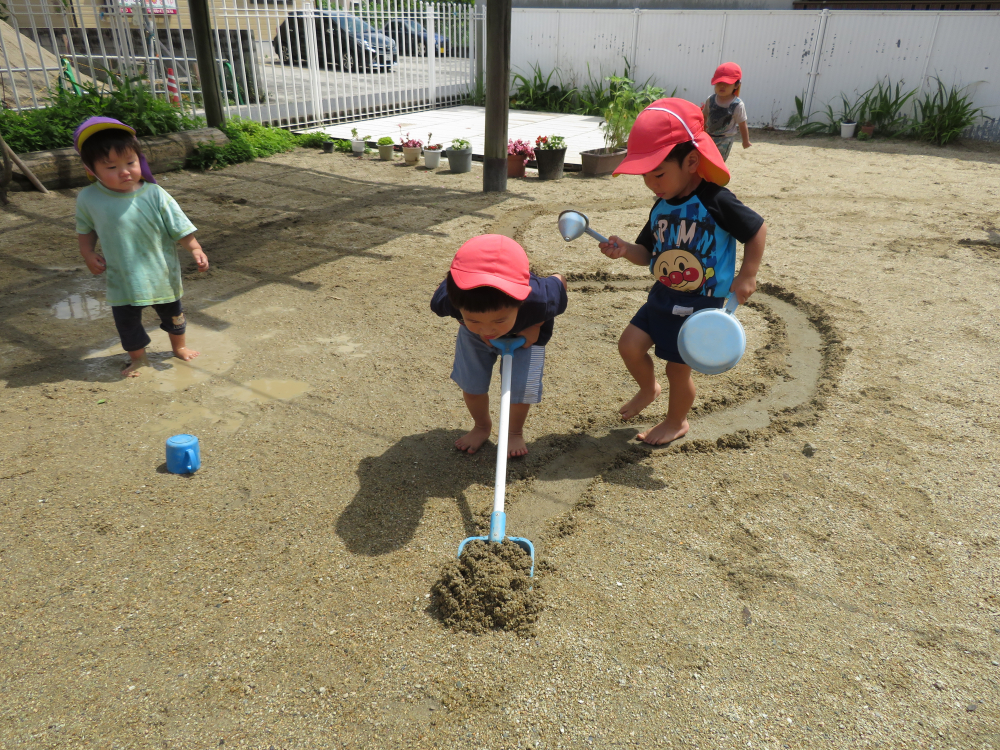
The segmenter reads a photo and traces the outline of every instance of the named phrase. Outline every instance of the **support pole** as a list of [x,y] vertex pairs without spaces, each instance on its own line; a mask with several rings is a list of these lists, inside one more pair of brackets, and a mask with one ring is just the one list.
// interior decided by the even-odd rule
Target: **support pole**
[[221,96],[219,86],[219,77],[212,40],[211,19],[207,0],[188,0],[192,30],[207,124],[211,127],[219,127],[224,121]]
[[505,192],[507,185],[507,151],[510,65],[511,16],[512,0],[488,0],[487,5],[485,141],[483,192]]

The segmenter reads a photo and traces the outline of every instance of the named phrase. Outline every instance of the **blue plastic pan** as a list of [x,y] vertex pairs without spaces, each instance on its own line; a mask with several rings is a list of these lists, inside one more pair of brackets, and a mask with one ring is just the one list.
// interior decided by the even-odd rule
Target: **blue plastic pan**
[[[521,336],[492,339],[491,343],[501,351],[501,397],[493,510],[490,519],[489,535],[466,538],[457,549],[459,558],[464,548],[470,541],[477,540],[500,543],[504,540],[506,532],[506,517],[504,509],[511,387],[512,359],[513,351],[525,344],[525,339]],[[530,555],[532,564],[530,573],[533,577],[535,562],[534,546],[530,540],[520,537],[506,537],[520,546]]]
[[746,340],[744,329],[734,314],[738,306],[738,301],[734,295],[730,294],[723,309],[712,308],[700,310],[690,315],[681,327],[678,336],[678,349],[686,364],[701,373],[713,375],[722,373],[734,367],[740,360],[745,352]]

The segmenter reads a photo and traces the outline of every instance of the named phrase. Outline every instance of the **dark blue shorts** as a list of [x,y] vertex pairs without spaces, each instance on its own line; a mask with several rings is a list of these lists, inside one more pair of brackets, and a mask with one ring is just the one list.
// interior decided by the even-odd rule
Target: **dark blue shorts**
[[677,345],[677,339],[681,326],[690,314],[703,309],[724,307],[725,297],[711,297],[695,294],[673,292],[658,281],[650,291],[647,301],[631,319],[631,324],[648,334],[653,339],[655,356],[660,359],[681,364],[686,364],[680,354]]
[[[127,351],[134,351],[146,348],[151,341],[142,324],[142,312],[144,308],[139,306],[121,305],[112,307],[113,316],[123,348]],[[186,332],[186,323],[180,299],[172,302],[152,305],[161,322],[160,328],[169,334],[182,335]]]

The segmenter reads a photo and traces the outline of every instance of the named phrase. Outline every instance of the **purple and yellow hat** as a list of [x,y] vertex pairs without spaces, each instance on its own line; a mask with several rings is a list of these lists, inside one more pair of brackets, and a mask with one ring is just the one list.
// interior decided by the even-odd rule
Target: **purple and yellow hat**
[[[84,121],[76,130],[74,134],[74,147],[78,154],[84,142],[91,136],[98,132],[108,129],[119,129],[127,131],[134,136],[136,131],[131,127],[113,118],[101,117],[91,117]],[[140,154],[139,159],[143,181],[151,183],[156,183],[145,157]],[[88,176],[92,182],[97,179],[88,171]]]

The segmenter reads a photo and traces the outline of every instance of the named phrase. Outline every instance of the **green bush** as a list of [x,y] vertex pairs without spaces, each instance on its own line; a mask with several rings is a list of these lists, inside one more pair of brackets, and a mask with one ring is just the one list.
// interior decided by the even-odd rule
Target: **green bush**
[[300,136],[283,129],[265,126],[250,120],[235,117],[222,124],[220,128],[229,139],[229,144],[223,145],[208,143],[199,145],[189,160],[189,166],[200,169],[220,169],[230,165],[253,160],[292,150],[305,142],[312,143],[316,134]]
[[970,97],[965,93],[966,89],[959,90],[953,85],[950,90],[946,88],[939,78],[935,78],[937,86],[936,90],[925,95],[923,100],[917,100],[918,118],[914,131],[917,136],[940,146],[946,145],[961,136],[962,132],[974,123],[982,113],[982,109],[973,107]]
[[11,149],[17,153],[72,147],[74,130],[88,117],[103,116],[117,119],[131,126],[139,136],[155,136],[205,126],[201,117],[190,117],[164,99],[152,94],[142,76],[130,78],[111,73],[111,88],[103,91],[94,84],[82,85],[83,95],[78,95],[62,89],[54,91],[46,100],[47,106],[20,112],[0,109],[0,130]]

